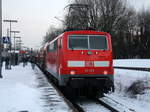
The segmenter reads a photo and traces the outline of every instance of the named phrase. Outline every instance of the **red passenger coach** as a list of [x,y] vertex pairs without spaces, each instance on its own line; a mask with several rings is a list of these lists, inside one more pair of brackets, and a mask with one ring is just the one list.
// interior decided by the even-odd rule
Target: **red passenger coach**
[[112,58],[112,52],[111,37],[108,33],[104,32],[100,32],[88,30],[82,30],[80,31],[71,31],[65,32],[47,44],[46,43],[45,49],[44,64],[43,68],[56,78],[59,86],[65,87],[69,87],[77,89],[85,89],[90,90],[95,93],[99,91],[103,93],[105,92],[105,93],[109,91],[110,90],[114,90],[114,72]]

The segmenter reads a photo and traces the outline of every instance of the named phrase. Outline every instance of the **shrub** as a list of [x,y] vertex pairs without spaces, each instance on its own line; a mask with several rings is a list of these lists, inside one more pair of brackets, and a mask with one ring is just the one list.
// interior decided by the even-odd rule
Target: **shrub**
[[134,82],[130,85],[132,86],[129,86],[128,90],[127,88],[127,92],[131,94],[132,97],[136,97],[136,95],[140,94],[144,94],[145,86],[144,82],[142,80],[138,80]]

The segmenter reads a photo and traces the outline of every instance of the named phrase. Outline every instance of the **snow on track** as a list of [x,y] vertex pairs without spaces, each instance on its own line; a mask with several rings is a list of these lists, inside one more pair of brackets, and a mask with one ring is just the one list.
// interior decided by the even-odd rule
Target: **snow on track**
[[78,101],[76,101],[79,106],[82,107],[85,112],[112,112],[106,108],[105,107],[100,105],[100,104],[95,102],[91,100],[82,98],[83,99],[78,99]]

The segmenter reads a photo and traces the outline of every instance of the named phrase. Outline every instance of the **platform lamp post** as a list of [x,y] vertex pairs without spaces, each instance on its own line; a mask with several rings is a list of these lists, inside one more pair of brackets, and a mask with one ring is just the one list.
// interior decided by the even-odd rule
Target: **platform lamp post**
[[[3,22],[9,22],[10,24],[10,30],[9,28],[10,34],[10,42],[11,42],[11,33],[12,31],[11,32],[12,28],[12,23],[17,23],[19,21],[15,20],[3,20]],[[11,47],[12,43],[11,43],[10,44],[10,51],[11,53],[11,49],[12,45]]]
[[22,42],[21,37],[19,41],[18,39],[16,42],[18,45],[19,50],[21,50],[21,46]]
[[16,39],[21,39],[21,37],[14,37],[14,52],[16,49]]
[[[16,37],[16,33],[20,33],[20,31],[11,31],[11,33],[14,33],[14,59],[13,57],[14,61],[13,64],[14,66],[16,62],[15,53],[15,45],[16,47],[15,43],[16,45],[15,41]],[[19,38],[21,38],[20,36]]]
[[[15,41],[14,46],[15,44],[14,49],[18,51],[17,60],[16,59],[15,57],[15,64],[18,64],[20,61],[20,45],[17,43],[21,41],[21,37],[14,37],[14,43]],[[17,50],[17,48],[18,48],[18,49]]]
[[11,31],[11,33],[14,33],[14,53],[15,51],[15,39],[18,38],[22,38],[20,37],[16,37],[16,33],[20,33],[20,31]]
[[0,0],[0,78],[2,78],[2,0]]
[[[12,41],[11,36],[11,32],[12,28],[11,27],[12,27],[12,23],[17,23],[19,21],[15,20],[3,20],[3,22],[7,22],[10,23],[10,28],[9,30],[10,34],[9,32],[10,38],[10,44],[9,49],[10,47],[10,54],[11,52],[12,47],[12,43],[11,39]],[[10,66],[10,70],[11,68],[11,63],[9,64]],[[11,59],[11,61],[12,61],[12,60]]]

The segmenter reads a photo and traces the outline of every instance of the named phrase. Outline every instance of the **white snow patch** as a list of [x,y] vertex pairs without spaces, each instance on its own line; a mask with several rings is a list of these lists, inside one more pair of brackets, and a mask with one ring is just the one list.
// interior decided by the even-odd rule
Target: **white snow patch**
[[114,66],[123,67],[137,67],[146,68],[150,68],[150,59],[117,59],[113,60],[113,62]]
[[12,66],[12,69],[10,70],[5,70],[3,66],[2,71],[3,78],[0,79],[0,112],[17,112],[21,111],[36,112],[68,112],[69,110],[69,108],[66,103],[64,103],[63,99],[60,97],[56,91],[47,81],[42,73],[36,66],[34,71],[33,69],[32,71],[31,65],[29,64],[26,66],[24,68],[22,64],[18,65],[20,66]]
[[[109,97],[113,98],[113,99],[118,101],[119,102],[120,102],[126,106],[132,109],[135,109],[136,111],[137,112],[149,112],[150,108],[150,72],[145,72],[141,71],[131,70],[115,69],[115,73],[114,77],[115,81],[115,93],[111,94],[109,94]],[[150,59],[148,60],[147,58],[146,60],[142,59],[142,60],[135,59],[129,60],[131,59],[126,59],[124,60],[114,60],[114,66],[134,67],[145,67],[150,68]],[[149,87],[143,91],[143,94],[137,94],[135,98],[132,98],[128,92],[127,91],[127,90],[134,82],[139,81],[137,80],[144,82],[145,87]]]
[[24,68],[21,66],[15,66],[17,67],[12,67],[12,70],[6,70],[3,68],[2,73],[3,77],[4,78],[0,79],[0,112],[15,112],[23,110],[27,110],[33,112],[42,112],[42,104],[39,98],[40,97],[40,93],[35,87],[33,82],[35,82],[35,77],[32,70],[29,66],[27,66]]

